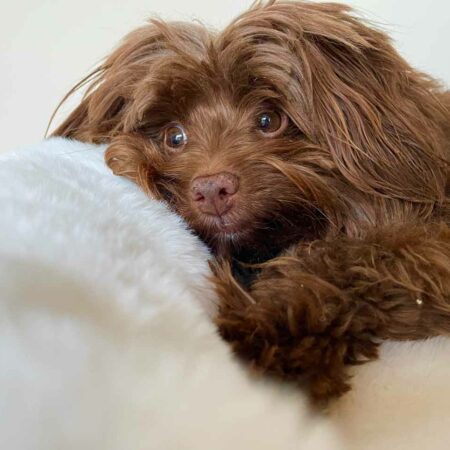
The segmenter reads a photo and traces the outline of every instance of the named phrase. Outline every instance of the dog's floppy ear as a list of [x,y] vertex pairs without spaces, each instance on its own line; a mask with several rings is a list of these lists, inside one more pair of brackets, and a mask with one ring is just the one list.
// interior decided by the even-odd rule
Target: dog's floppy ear
[[[138,184],[148,193],[156,197],[161,197],[156,181],[163,171],[164,157],[157,144],[144,131],[149,107],[158,107],[165,98],[165,85],[171,86],[167,79],[183,61],[192,64],[209,44],[209,31],[202,26],[181,22],[164,22],[152,19],[149,24],[134,31],[127,36],[119,47],[91,74],[79,83],[67,94],[62,103],[77,90],[87,85],[82,101],[63,123],[53,132],[54,136],[68,137],[88,142],[109,144],[105,154],[105,161],[115,174],[129,178]],[[158,120],[162,118],[157,110]]]
[[244,15],[235,23],[235,30],[245,28],[247,34],[257,35],[261,48],[278,45],[279,51],[272,49],[272,67],[283,66],[290,74],[290,80],[279,84],[290,116],[300,129],[312,140],[328,150],[341,174],[355,187],[367,193],[422,202],[444,201],[447,164],[443,160],[446,156],[443,122],[450,121],[450,111],[442,105],[442,89],[430,78],[414,69],[395,51],[386,35],[367,25],[353,14],[349,8],[338,4],[281,1],[255,5],[255,9]]
[[97,68],[70,91],[63,100],[63,103],[72,93],[88,84],[87,89],[81,102],[60,126],[54,131],[52,135],[77,138],[84,141],[99,142],[109,141],[119,130],[123,124],[123,118],[128,104],[132,97],[134,88],[142,76],[145,68],[149,69],[160,50],[161,33],[155,26],[145,26],[133,32],[126,37],[121,45]]
[[81,103],[52,134],[58,136],[70,137],[95,143],[108,142],[117,135],[131,130],[133,126],[130,122],[130,109],[136,106],[136,97],[142,93],[142,84],[148,93],[154,66],[166,55],[182,54],[184,46],[200,46],[206,32],[201,27],[181,22],[167,23],[151,19],[150,23],[130,33],[118,48],[109,55],[103,63],[69,92],[63,100],[61,104],[73,93],[84,86],[88,85]]
[[312,123],[319,143],[328,147],[339,170],[353,185],[366,192],[420,202],[442,202],[445,198],[445,190],[447,166],[443,160],[446,156],[445,143],[441,125],[450,119],[450,112],[439,102],[443,95],[437,83],[425,75],[415,70],[395,51],[386,35],[367,26],[343,7],[334,7],[325,15],[323,25],[316,24],[310,32],[304,30],[304,49],[310,78]]

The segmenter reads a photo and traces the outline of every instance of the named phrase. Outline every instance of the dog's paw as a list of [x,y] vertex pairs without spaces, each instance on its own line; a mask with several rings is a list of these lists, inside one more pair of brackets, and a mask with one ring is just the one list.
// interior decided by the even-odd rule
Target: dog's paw
[[333,288],[324,283],[319,283],[309,275],[290,277],[288,281],[279,276],[269,277],[265,272],[248,292],[234,279],[229,266],[215,266],[215,281],[221,301],[217,323],[221,336],[230,343],[235,353],[248,362],[260,372],[269,374],[307,386],[314,399],[323,402],[341,395],[350,390],[349,377],[346,366],[352,364],[375,358],[377,353],[377,345],[372,339],[370,334],[359,331],[356,335],[351,334],[353,317],[347,301]]

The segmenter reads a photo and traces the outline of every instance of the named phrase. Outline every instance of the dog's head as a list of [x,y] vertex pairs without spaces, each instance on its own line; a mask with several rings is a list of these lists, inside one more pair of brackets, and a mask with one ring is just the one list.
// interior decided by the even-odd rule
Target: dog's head
[[108,142],[107,162],[116,174],[132,178],[148,192],[167,201],[214,249],[283,247],[295,240],[316,238],[330,230],[356,230],[361,223],[379,221],[381,204],[387,199],[430,205],[442,200],[446,171],[436,163],[444,154],[439,122],[444,119],[444,111],[433,93],[437,88],[431,80],[412,69],[394,50],[385,35],[368,27],[343,6],[332,4],[269,2],[256,5],[218,34],[193,24],[154,22],[130,34],[123,43],[88,80],[91,84],[81,104],[57,130],[55,134],[96,142]]

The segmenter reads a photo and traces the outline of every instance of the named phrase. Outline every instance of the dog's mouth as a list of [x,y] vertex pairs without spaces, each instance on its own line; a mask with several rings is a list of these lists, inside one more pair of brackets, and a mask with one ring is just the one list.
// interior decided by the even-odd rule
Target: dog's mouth
[[192,225],[194,229],[202,238],[208,242],[221,241],[241,241],[252,234],[252,227],[249,221],[244,220],[232,214],[226,214],[221,216],[213,216],[206,215],[199,218]]
[[323,218],[313,216],[304,210],[295,209],[296,211],[286,211],[275,214],[269,214],[265,217],[245,217],[234,212],[220,216],[198,215],[193,221],[189,221],[191,226],[216,255],[235,258],[250,263],[259,263],[271,259],[294,243],[311,241],[320,238],[324,231],[325,226]]
[[208,226],[213,233],[217,234],[221,234],[225,236],[235,234],[241,232],[245,230],[245,226],[238,220],[232,217],[226,216],[212,216],[208,220]]

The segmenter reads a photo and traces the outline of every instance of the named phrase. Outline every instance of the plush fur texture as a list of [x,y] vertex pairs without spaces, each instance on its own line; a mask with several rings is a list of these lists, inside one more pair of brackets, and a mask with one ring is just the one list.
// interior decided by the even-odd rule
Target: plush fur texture
[[228,347],[219,337],[199,298],[214,306],[214,295],[207,280],[209,255],[204,245],[188,231],[184,223],[164,205],[148,198],[132,183],[112,175],[103,162],[104,148],[55,138],[22,152],[6,154],[0,157],[0,389],[0,448],[11,450],[138,450],[184,450],[275,449],[338,450],[342,448],[330,423],[311,412],[304,395],[292,388],[252,378],[233,358]]
[[[147,192],[168,202],[211,247],[221,261],[216,266],[216,283],[221,302],[217,322],[223,337],[231,343],[235,351],[261,370],[300,382],[307,381],[315,398],[326,399],[345,393],[349,387],[346,365],[376,358],[379,339],[416,339],[450,332],[450,247],[448,183],[450,128],[450,95],[430,77],[413,69],[393,48],[387,36],[360,20],[345,5],[271,1],[258,3],[218,34],[198,25],[154,21],[130,34],[94,73],[78,85],[89,83],[85,98],[54,134],[108,145],[106,160],[115,173],[132,179]],[[268,262],[236,280],[228,264],[235,259],[246,262]],[[279,127],[266,131],[267,113]],[[193,194],[201,178],[204,192]]]

